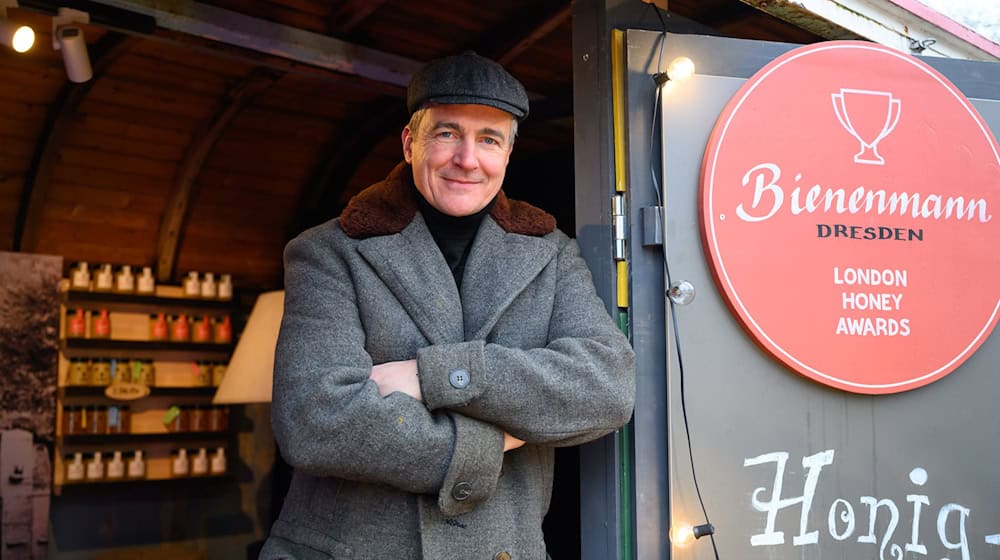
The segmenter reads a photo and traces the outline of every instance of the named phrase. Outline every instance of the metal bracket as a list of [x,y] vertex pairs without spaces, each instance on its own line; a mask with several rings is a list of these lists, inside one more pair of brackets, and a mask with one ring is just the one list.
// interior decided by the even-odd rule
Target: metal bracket
[[663,246],[663,206],[652,206],[639,209],[642,223],[642,242],[644,246]]

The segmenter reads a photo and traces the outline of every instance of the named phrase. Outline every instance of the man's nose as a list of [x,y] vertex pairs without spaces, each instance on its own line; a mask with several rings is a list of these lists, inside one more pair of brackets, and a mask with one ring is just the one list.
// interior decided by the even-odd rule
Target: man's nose
[[467,169],[475,169],[478,165],[478,158],[475,150],[475,146],[474,142],[466,141],[462,141],[457,145],[453,159],[455,165]]

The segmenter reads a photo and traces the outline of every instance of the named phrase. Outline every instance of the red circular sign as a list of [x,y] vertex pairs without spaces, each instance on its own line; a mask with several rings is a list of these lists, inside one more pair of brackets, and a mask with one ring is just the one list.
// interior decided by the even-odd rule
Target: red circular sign
[[826,385],[858,393],[894,393],[926,385],[952,372],[982,344],[997,322],[1000,303],[1000,215],[1000,149],[980,116],[953,84],[922,61],[889,48],[865,42],[837,41],[802,47],[782,55],[751,78],[730,101],[715,125],[703,163],[700,198],[703,239],[717,282],[730,307],[757,342],[793,370]]

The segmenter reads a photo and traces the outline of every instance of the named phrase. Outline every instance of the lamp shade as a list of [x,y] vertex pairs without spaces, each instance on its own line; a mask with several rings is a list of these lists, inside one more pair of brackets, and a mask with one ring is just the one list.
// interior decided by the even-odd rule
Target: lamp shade
[[240,337],[223,379],[213,399],[213,404],[240,404],[270,402],[272,394],[272,384],[275,348],[281,321],[283,315],[284,291],[274,291],[260,294],[252,310],[243,332]]

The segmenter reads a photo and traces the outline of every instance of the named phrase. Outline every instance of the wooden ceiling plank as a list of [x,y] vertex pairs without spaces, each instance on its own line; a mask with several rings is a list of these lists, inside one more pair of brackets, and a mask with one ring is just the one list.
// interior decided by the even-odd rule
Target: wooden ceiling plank
[[188,214],[190,203],[196,191],[196,180],[211,150],[234,117],[255,97],[273,86],[280,76],[270,71],[257,68],[227,94],[228,103],[193,136],[199,139],[189,146],[175,176],[174,186],[160,226],[156,250],[157,276],[160,282],[172,281],[180,239]]
[[345,35],[350,33],[360,26],[377,10],[386,3],[386,0],[345,0],[336,8],[331,13],[329,19],[329,29],[331,34]]
[[504,66],[508,65],[521,54],[561,25],[571,16],[571,7],[569,2],[566,2],[529,27],[523,34],[519,40],[507,48],[503,53],[496,57],[496,61]]
[[411,75],[421,65],[419,61],[355,44],[324,35],[267,21],[198,2],[162,2],[155,0],[92,0],[98,3],[153,17],[160,27],[305,63],[314,66],[405,87]]
[[66,82],[48,114],[44,130],[39,140],[25,179],[14,233],[13,246],[14,251],[35,252],[38,240],[42,211],[51,181],[53,169],[58,159],[58,155],[78,107],[93,87],[119,57],[130,49],[137,40],[109,32],[102,37],[93,49],[92,79],[84,83]]

